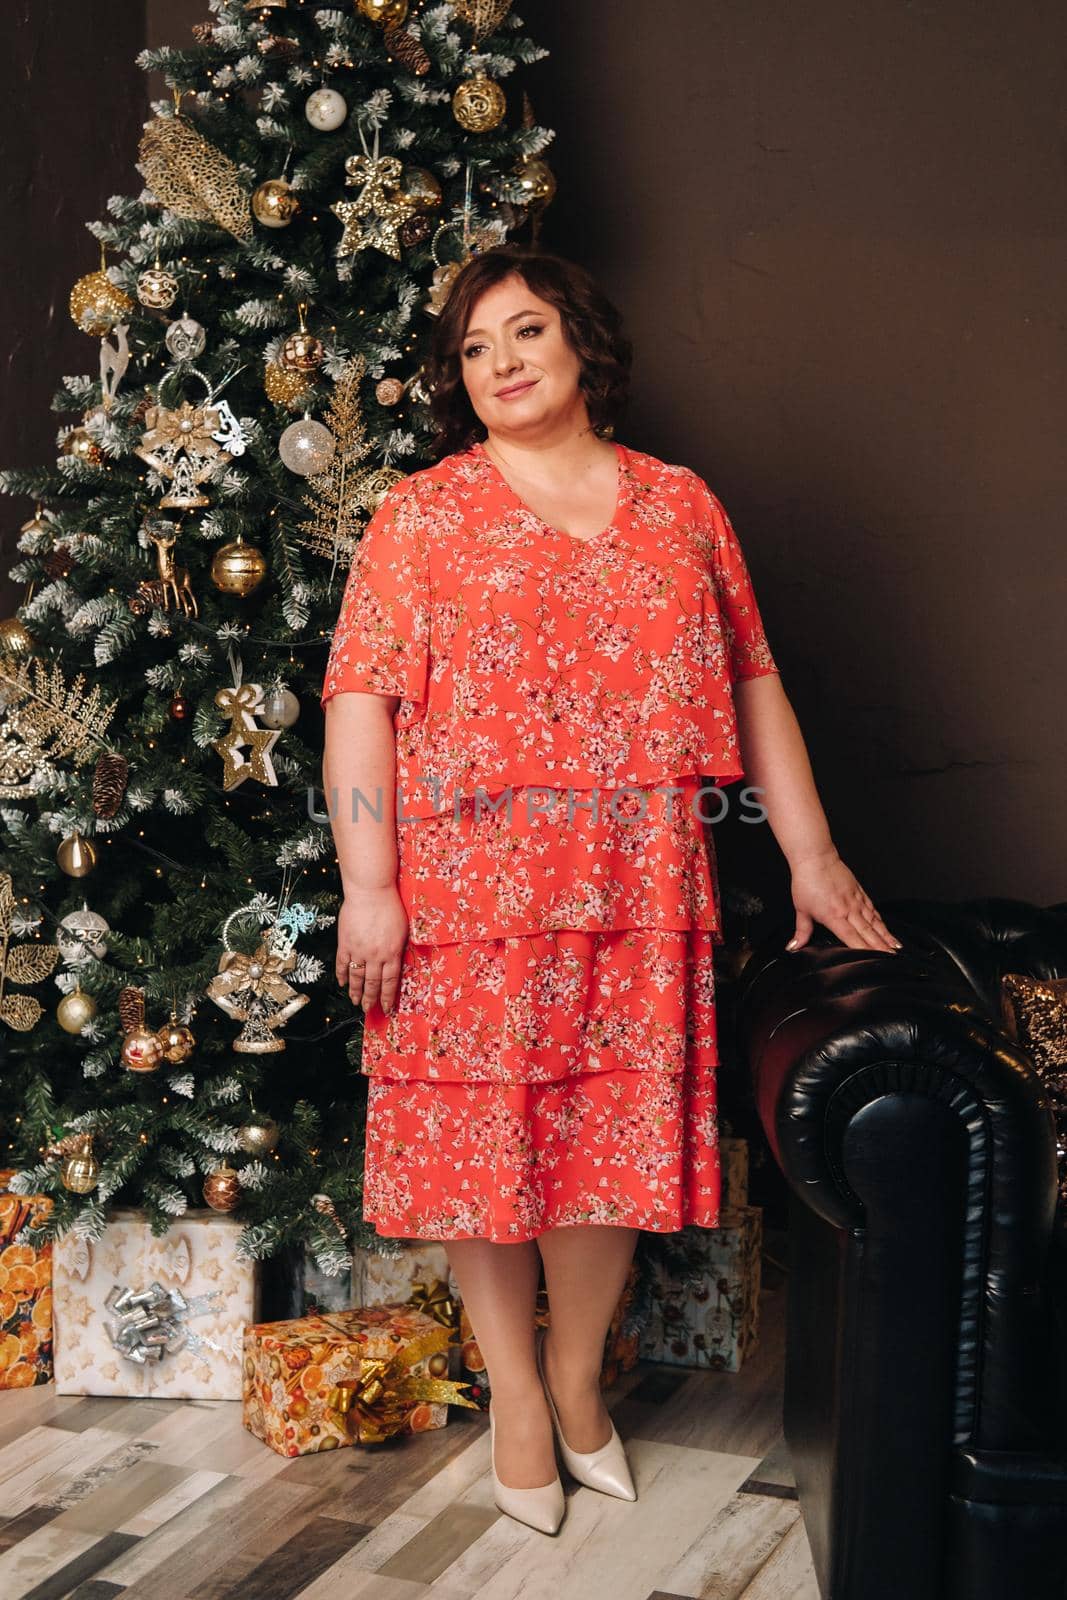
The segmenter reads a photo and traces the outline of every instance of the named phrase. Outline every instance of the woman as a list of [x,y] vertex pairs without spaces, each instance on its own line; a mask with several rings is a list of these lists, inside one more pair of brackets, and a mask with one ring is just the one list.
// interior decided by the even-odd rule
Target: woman
[[[352,563],[325,676],[325,775],[344,893],[338,928],[337,979],[364,1012],[363,1071],[368,1077],[364,1215],[382,1235],[443,1239],[488,1370],[494,1491],[502,1510],[553,1533],[565,1508],[552,1446],[583,1484],[635,1499],[623,1448],[601,1398],[599,1376],[606,1333],[626,1280],[639,1231],[717,1225],[719,1200],[712,950],[723,934],[702,774],[751,779],[791,868],[798,948],[818,920],[850,947],[900,948],[832,843],[799,729],[770,652],[738,540],[718,499],[694,472],[609,441],[625,402],[631,351],[615,310],[583,269],[542,251],[504,245],[474,258],[458,274],[438,323],[428,375],[439,462],[394,484],[369,522]],[[542,1259],[552,1325],[535,1347],[534,1310]]]

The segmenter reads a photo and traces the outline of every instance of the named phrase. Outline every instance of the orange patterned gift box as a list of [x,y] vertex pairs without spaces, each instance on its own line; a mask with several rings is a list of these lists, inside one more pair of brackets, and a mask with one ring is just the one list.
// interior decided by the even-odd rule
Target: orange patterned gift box
[[33,1243],[33,1230],[40,1227],[53,1210],[52,1198],[43,1195],[23,1196],[6,1190],[13,1169],[0,1170],[0,1268],[0,1389],[21,1388],[49,1382],[53,1375],[52,1268],[52,1243]]
[[446,1426],[449,1403],[474,1407],[462,1384],[448,1379],[450,1331],[433,1317],[404,1303],[393,1303],[247,1326],[244,1337],[243,1386],[243,1425],[281,1455],[296,1456],[355,1444],[377,1442],[399,1432],[416,1433]]
[[[609,1389],[617,1382],[621,1374],[632,1369],[637,1363],[640,1353],[640,1333],[631,1326],[631,1313],[638,1277],[636,1263],[631,1263],[623,1292],[613,1314],[606,1338],[600,1377],[600,1388]],[[470,1394],[481,1409],[487,1409],[490,1397],[488,1376],[466,1307],[461,1304],[459,1308],[459,1333],[460,1369],[470,1387]],[[535,1328],[549,1325],[550,1309],[546,1290],[540,1287],[535,1300],[534,1321]]]

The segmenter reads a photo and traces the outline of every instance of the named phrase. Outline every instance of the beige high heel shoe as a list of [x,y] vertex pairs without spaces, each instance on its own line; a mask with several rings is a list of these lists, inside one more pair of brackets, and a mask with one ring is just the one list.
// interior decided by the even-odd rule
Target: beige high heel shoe
[[495,1470],[495,1420],[491,1401],[489,1411],[491,1443],[491,1471],[495,1502],[502,1511],[527,1525],[547,1534],[555,1534],[563,1520],[566,1504],[561,1480],[557,1469],[555,1479],[546,1485],[523,1488],[510,1487],[501,1483]]
[[613,1421],[610,1439],[602,1446],[593,1452],[579,1453],[569,1447],[564,1438],[556,1409],[543,1372],[542,1351],[546,1327],[538,1329],[536,1350],[537,1366],[558,1440],[564,1465],[580,1483],[612,1496],[633,1501],[637,1498],[624,1448]]

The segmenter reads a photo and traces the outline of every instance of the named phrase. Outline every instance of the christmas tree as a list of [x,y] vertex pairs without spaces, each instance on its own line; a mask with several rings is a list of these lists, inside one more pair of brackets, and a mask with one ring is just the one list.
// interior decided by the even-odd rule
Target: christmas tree
[[461,0],[421,7],[403,0],[364,0],[343,9],[290,0],[213,0],[191,48],[145,51],[138,64],[162,73],[173,98],[154,104],[134,163],[141,192],[109,199],[106,218],[86,223],[100,247],[71,292],[71,314],[93,343],[90,373],[64,377],[52,406],[62,416],[55,469],[3,471],[0,490],[34,501],[10,576],[26,590],[16,616],[0,623],[0,1068],[11,1188],[54,1196],[53,1232],[102,1233],[109,1203],[144,1206],[157,1232],[204,1201],[245,1221],[241,1247],[253,1257],[302,1243],[327,1271],[341,1270],[349,1241],[376,1238],[360,1217],[365,1081],[359,1072],[360,1017],[333,978],[340,883],[321,791],[321,680],[352,550],[386,489],[433,458],[433,428],[419,372],[438,312],[463,261],[537,222],[554,186],[540,153],[551,139],[523,98],[509,127],[502,79],[544,56],[506,0]]

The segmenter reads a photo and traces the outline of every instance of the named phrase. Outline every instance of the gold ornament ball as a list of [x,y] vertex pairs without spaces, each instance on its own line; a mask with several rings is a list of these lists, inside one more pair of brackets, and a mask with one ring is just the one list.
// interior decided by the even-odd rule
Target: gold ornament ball
[[286,339],[280,352],[279,363],[282,368],[301,373],[315,372],[321,365],[325,357],[324,346],[319,338],[305,329],[300,329],[290,334]]
[[268,398],[276,405],[292,409],[298,409],[305,405],[313,392],[313,382],[303,374],[281,367],[276,363],[268,362],[265,367],[264,386]]
[[157,264],[140,274],[137,281],[137,297],[141,304],[151,309],[169,309],[178,297],[180,286],[177,277]]
[[87,1194],[95,1188],[99,1177],[99,1164],[93,1152],[91,1135],[84,1135],[79,1138],[61,1168],[61,1181],[68,1191],[79,1194]]
[[522,191],[522,204],[529,206],[545,206],[554,198],[557,188],[555,176],[547,163],[538,158],[530,157],[520,161],[514,170]]
[[408,12],[408,0],[357,0],[357,10],[368,20],[381,27],[389,26],[394,27],[400,26],[406,19]]
[[223,546],[216,552],[211,568],[211,579],[221,592],[243,597],[253,592],[266,575],[267,563],[263,553],[256,547],[239,540]]
[[203,1187],[203,1196],[206,1203],[213,1209],[220,1212],[231,1212],[239,1205],[241,1196],[241,1188],[238,1173],[225,1162],[205,1179]]
[[452,110],[456,121],[468,132],[481,133],[490,131],[498,126],[502,120],[506,109],[506,99],[503,91],[498,84],[481,73],[476,73],[458,85],[452,100]]
[[265,1114],[252,1112],[237,1132],[237,1141],[243,1151],[249,1155],[260,1156],[276,1150],[280,1137],[280,1127],[275,1119]]
[[93,842],[76,832],[62,841],[57,850],[57,861],[62,871],[73,877],[84,877],[95,867],[97,860],[97,851]]
[[376,386],[375,393],[378,403],[384,406],[392,407],[400,403],[404,394],[404,385],[399,379],[391,377],[380,380]]
[[101,269],[78,280],[72,288],[69,305],[72,318],[82,331],[96,338],[110,332],[116,323],[134,309],[134,302],[124,291],[110,280],[105,270]]
[[51,536],[52,530],[51,524],[37,511],[34,515],[20,526],[20,533],[36,539],[43,535]]
[[99,466],[103,460],[103,453],[99,446],[84,427],[78,425],[68,433],[61,447],[63,454],[77,459],[88,465]]
[[257,187],[252,196],[251,205],[253,215],[258,222],[267,227],[278,229],[288,226],[299,213],[301,208],[299,199],[285,179],[269,179]]
[[125,1034],[121,1050],[121,1062],[131,1071],[137,1073],[148,1073],[156,1071],[164,1061],[164,1051],[162,1043],[157,1033],[143,1026],[139,1026],[132,1029]]
[[432,211],[442,204],[443,194],[440,182],[429,168],[410,167],[403,170],[400,182],[395,191],[390,191],[404,197],[412,208],[418,211]]
[[169,1063],[175,1064],[186,1061],[192,1054],[196,1045],[196,1040],[190,1028],[172,1018],[156,1032],[162,1048],[164,1057]]
[[64,997],[57,1008],[57,1019],[61,1027],[67,1032],[73,1035],[79,1034],[83,1026],[97,1014],[96,1003],[92,996],[78,989]]
[[25,626],[17,617],[0,620],[0,653],[16,658],[27,656],[33,650],[35,641]]

